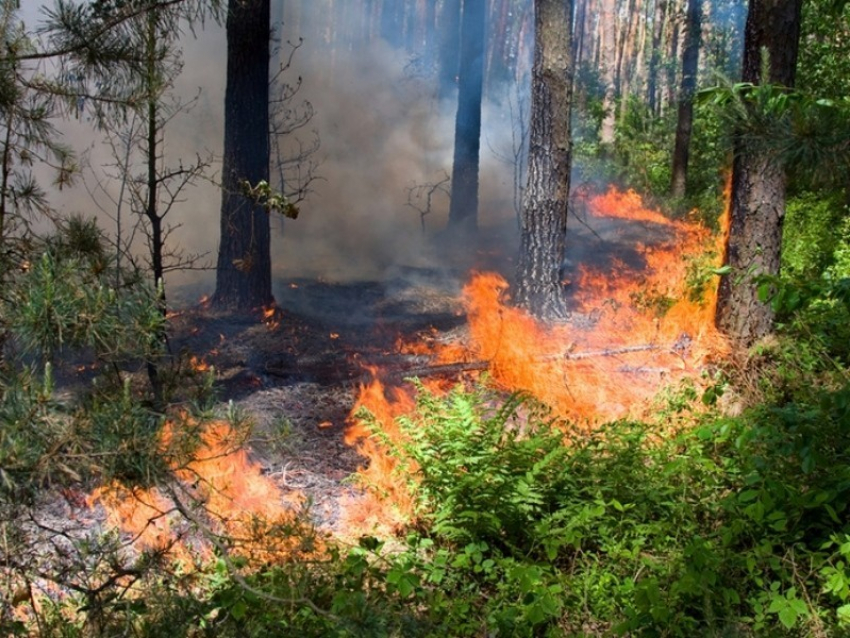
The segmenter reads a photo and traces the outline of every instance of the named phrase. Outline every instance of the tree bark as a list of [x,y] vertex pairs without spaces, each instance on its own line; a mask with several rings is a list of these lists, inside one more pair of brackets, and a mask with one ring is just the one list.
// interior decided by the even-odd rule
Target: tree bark
[[686,23],[686,41],[682,65],[682,76],[679,100],[678,117],[672,166],[671,194],[675,197],[684,197],[686,192],[690,145],[693,120],[693,101],[697,81],[701,28],[702,0],[689,0]]
[[263,208],[244,196],[243,181],[255,186],[260,180],[269,180],[269,68],[270,46],[270,0],[229,0],[226,25],[228,50],[223,167],[222,172],[223,188],[221,214],[221,236],[216,270],[217,278],[213,301],[216,306],[243,309],[257,308],[272,303],[269,216]]
[[532,75],[532,95],[528,179],[521,219],[521,243],[517,269],[515,303],[540,319],[549,320],[564,318],[567,314],[561,271],[565,248],[571,163],[571,132],[570,125],[573,66],[571,56],[572,0],[535,0],[535,51]]
[[658,93],[657,84],[659,68],[661,60],[662,46],[664,30],[668,5],[667,0],[656,0],[653,22],[653,27],[651,43],[651,48],[647,78],[647,99],[650,112],[655,115],[659,115],[658,102]]
[[456,117],[452,184],[449,217],[449,227],[465,233],[474,232],[477,227],[481,110],[483,86],[485,25],[486,19],[486,0],[464,0],[461,24],[461,46],[458,103]]
[[[744,347],[773,331],[774,314],[770,304],[759,300],[756,279],[759,275],[777,275],[780,268],[782,229],[785,207],[785,176],[783,168],[764,154],[750,151],[739,141],[736,146],[733,168],[730,210],[730,227],[724,263],[731,267],[731,272],[721,278],[715,318],[717,326],[733,340]],[[800,31],[801,0],[752,0],[747,17],[742,79],[753,84],[767,82],[791,88],[794,84]],[[762,50],[768,54],[768,78],[762,77]]]
[[603,106],[604,114],[600,134],[600,141],[607,146],[613,144],[615,136],[616,112],[615,106],[616,94],[616,63],[617,59],[616,34],[616,0],[601,0],[602,42],[601,48],[602,78],[604,86]]

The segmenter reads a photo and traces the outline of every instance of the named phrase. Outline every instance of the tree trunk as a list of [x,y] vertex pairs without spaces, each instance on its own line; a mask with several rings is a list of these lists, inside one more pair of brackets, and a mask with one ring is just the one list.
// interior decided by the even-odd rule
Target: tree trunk
[[213,301],[217,306],[244,309],[256,308],[272,303],[269,217],[265,210],[243,195],[245,180],[254,186],[260,181],[269,179],[269,102],[270,0],[229,0],[227,17],[227,82],[225,98],[225,124],[222,174],[223,188],[221,214],[221,237],[216,271],[217,279]]
[[587,6],[590,0],[576,0],[574,35],[572,39],[572,55],[575,67],[579,69],[584,59],[584,52],[585,54],[584,44],[587,26]]
[[613,144],[615,136],[616,110],[615,108],[616,90],[616,0],[601,0],[602,44],[601,48],[602,78],[604,86],[603,107],[604,115],[601,127],[600,140],[605,145]]
[[671,194],[675,197],[684,197],[686,192],[690,144],[693,119],[693,102],[696,86],[701,35],[702,0],[689,0],[686,24],[686,42],[682,65],[682,74],[674,152],[672,160],[672,171]]
[[571,163],[571,134],[570,125],[573,68],[571,56],[572,2],[561,0],[535,0],[535,51],[532,75],[532,95],[528,179],[521,221],[521,243],[517,269],[517,286],[515,302],[539,318],[546,320],[562,318],[567,315],[561,271],[565,248]]
[[656,0],[653,22],[653,27],[651,47],[647,78],[647,92],[648,104],[650,112],[655,115],[659,115],[658,102],[658,93],[657,84],[659,68],[661,59],[663,36],[667,10],[667,0]]
[[449,216],[449,226],[465,233],[475,231],[477,226],[480,140],[486,10],[486,0],[463,0],[458,105],[456,118],[451,198]]
[[460,45],[460,28],[461,0],[444,0],[439,24],[440,34],[439,67],[439,82],[438,93],[441,100],[450,97],[456,88],[459,65],[458,61]]
[[663,85],[659,113],[664,114],[667,109],[675,106],[677,67],[673,62],[679,58],[680,28],[681,15],[680,8],[680,0],[669,0],[666,34],[666,81]]
[[[731,272],[722,278],[719,285],[716,318],[717,326],[740,345],[747,346],[773,331],[774,314],[770,305],[759,300],[755,278],[761,275],[777,275],[780,267],[782,228],[785,205],[785,177],[783,168],[762,153],[750,152],[740,140],[736,144],[735,160],[733,166],[729,232],[724,263],[731,267]],[[757,83],[766,82],[790,87],[794,84],[800,29],[801,0],[752,0],[747,17],[742,80]],[[761,77],[762,50],[767,52],[769,61],[768,78]]]

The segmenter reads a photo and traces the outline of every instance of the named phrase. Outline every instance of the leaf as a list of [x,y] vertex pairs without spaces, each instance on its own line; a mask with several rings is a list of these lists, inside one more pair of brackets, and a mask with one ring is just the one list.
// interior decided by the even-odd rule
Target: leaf
[[742,503],[750,502],[756,499],[759,494],[759,490],[747,490],[738,494],[737,500]]
[[239,600],[230,607],[230,613],[236,621],[240,620],[246,616],[247,610],[247,603],[243,600]]
[[730,274],[732,271],[732,267],[729,265],[725,265],[720,267],[712,269],[712,272],[717,275],[722,276]]
[[794,608],[787,604],[778,614],[780,622],[788,629],[792,628],[796,625],[798,617],[798,612]]

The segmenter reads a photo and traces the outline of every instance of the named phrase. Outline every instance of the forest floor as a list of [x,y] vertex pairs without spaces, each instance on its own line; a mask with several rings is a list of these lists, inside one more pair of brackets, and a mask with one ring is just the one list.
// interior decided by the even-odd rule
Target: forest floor
[[179,312],[171,320],[172,348],[194,354],[203,365],[214,366],[216,399],[224,403],[231,401],[253,422],[250,450],[251,458],[261,466],[263,473],[273,479],[284,494],[296,491],[309,499],[312,522],[325,531],[338,532],[341,504],[357,498],[360,490],[350,481],[359,466],[369,462],[343,440],[361,386],[370,382],[374,365],[401,378],[406,370],[428,366],[427,357],[399,353],[398,339],[414,340],[454,331],[459,340],[465,322],[457,279],[439,270],[410,268],[393,271],[382,281],[339,283],[293,279],[274,292],[281,310],[263,322],[258,316],[235,316],[199,306]]
[[[429,370],[429,357],[401,352],[399,343],[420,343],[433,339],[455,343],[465,342],[467,326],[461,291],[471,269],[500,271],[509,278],[513,263],[504,257],[504,231],[484,239],[471,264],[435,267],[392,267],[380,281],[327,282],[315,279],[292,279],[277,282],[274,292],[279,311],[263,321],[257,314],[240,316],[217,312],[201,304],[174,314],[169,325],[173,350],[184,349],[215,369],[215,388],[219,402],[232,402],[252,420],[254,427],[250,445],[252,457],[286,494],[296,491],[309,499],[312,519],[319,528],[339,534],[341,508],[359,495],[359,489],[350,478],[368,461],[344,440],[361,387],[373,380],[373,369],[380,369],[383,377],[399,383],[412,371]],[[572,259],[565,269],[577,275],[579,264],[593,261],[598,268],[613,268],[616,261],[640,269],[644,258],[640,248],[647,243],[670,241],[670,229],[653,224],[605,219],[575,219],[568,242]]]

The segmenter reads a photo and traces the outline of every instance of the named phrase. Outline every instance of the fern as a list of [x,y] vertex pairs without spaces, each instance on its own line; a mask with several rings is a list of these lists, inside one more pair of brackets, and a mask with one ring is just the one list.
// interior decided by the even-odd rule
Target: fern
[[417,383],[418,394],[416,411],[397,420],[406,442],[396,446],[376,432],[378,438],[401,461],[400,470],[406,472],[415,467],[416,495],[419,507],[419,515],[428,522],[434,535],[458,544],[483,540],[508,551],[523,553],[534,543],[529,536],[535,520],[554,507],[562,482],[561,471],[567,451],[562,444],[562,436],[527,397],[517,394],[502,400],[482,388],[471,392],[459,387],[442,397],[435,396]]

